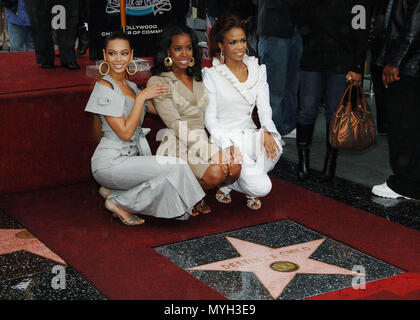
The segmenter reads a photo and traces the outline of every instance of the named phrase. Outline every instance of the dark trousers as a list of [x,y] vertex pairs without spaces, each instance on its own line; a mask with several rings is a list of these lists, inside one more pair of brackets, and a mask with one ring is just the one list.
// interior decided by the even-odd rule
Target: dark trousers
[[318,109],[322,102],[325,104],[325,111],[326,123],[329,124],[332,116],[336,110],[347,85],[345,77],[345,74],[338,74],[327,72],[316,72],[304,71],[302,70],[300,74],[300,102],[297,117],[297,122],[304,125],[314,124],[318,114]]
[[84,23],[88,23],[89,11],[89,0],[79,0],[79,5],[78,3],[79,9],[79,18],[78,25],[79,27],[83,25]]
[[286,135],[296,128],[296,118],[298,99],[299,73],[299,64],[302,51],[302,39],[297,27],[292,37],[288,38],[282,38],[278,37],[261,35],[258,42],[258,51],[261,58],[261,63],[265,64],[267,69],[267,79],[270,89],[270,103],[272,108],[273,116],[272,117],[277,129],[281,135]]
[[376,113],[377,123],[377,130],[379,134],[387,133],[386,113],[385,112],[384,100],[385,88],[382,81],[382,77],[383,67],[372,64],[371,71],[371,75],[373,84],[373,88],[375,96]]
[[79,19],[79,14],[78,1],[70,0],[30,0],[26,2],[27,4],[27,9],[30,17],[33,30],[33,34],[36,56],[36,62],[39,64],[53,64],[55,56],[51,22],[53,17],[52,10],[55,5],[62,5],[65,9],[66,24],[65,29],[57,29],[57,42],[60,55],[61,64],[67,64],[72,62],[76,62],[75,46],[75,42],[77,35],[77,26]]
[[420,78],[413,78],[400,75],[400,80],[392,84],[385,91],[385,105],[387,117],[389,146],[390,163],[393,174],[387,181],[387,185],[396,192],[405,196],[416,199],[420,199],[420,96]]

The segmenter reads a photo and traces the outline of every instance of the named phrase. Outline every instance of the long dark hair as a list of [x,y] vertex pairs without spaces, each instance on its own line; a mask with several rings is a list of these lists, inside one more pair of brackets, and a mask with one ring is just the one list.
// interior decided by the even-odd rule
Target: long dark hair
[[224,38],[225,34],[233,28],[241,28],[246,34],[246,30],[244,22],[237,15],[231,14],[225,14],[218,18],[217,19],[214,24],[210,31],[208,43],[210,58],[216,57],[219,58],[220,56],[220,50],[218,46],[218,42],[223,43]]
[[198,44],[198,37],[191,28],[185,25],[180,25],[170,24],[165,27],[162,32],[159,36],[158,41],[158,50],[154,58],[154,65],[150,70],[153,75],[159,75],[163,72],[171,71],[171,68],[166,67],[164,64],[164,60],[167,56],[167,53],[171,45],[172,41],[172,37],[176,35],[185,34],[189,35],[191,39],[193,51],[193,56],[195,63],[193,67],[189,67],[186,69],[186,73],[189,77],[193,78],[197,81],[202,81],[201,66],[201,52],[200,48]]

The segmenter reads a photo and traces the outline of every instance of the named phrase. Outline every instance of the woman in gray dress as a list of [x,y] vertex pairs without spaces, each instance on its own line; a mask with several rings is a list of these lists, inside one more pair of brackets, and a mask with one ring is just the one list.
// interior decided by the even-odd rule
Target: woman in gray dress
[[169,88],[163,84],[157,84],[141,91],[137,87],[134,83],[126,80],[126,71],[133,57],[133,53],[127,36],[121,32],[114,32],[106,39],[104,53],[104,62],[100,67],[100,73],[106,75],[96,83],[85,110],[100,116],[103,136],[92,157],[92,172],[95,179],[101,186],[100,193],[106,200],[105,207],[109,210],[126,225],[138,225],[145,222],[135,214],[149,215],[161,218],[175,218],[185,220],[190,217],[194,205],[204,197],[204,193],[187,163],[180,159],[173,157],[152,156],[145,135],[151,130],[141,127],[146,111],[155,112],[152,105],[147,105],[146,101],[158,97],[167,93]]

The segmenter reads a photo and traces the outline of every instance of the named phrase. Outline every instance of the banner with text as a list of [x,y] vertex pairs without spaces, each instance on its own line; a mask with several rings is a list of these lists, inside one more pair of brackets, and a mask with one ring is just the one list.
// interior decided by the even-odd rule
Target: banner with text
[[[154,55],[156,48],[156,38],[166,25],[170,23],[186,24],[187,7],[186,0],[126,0],[126,12],[127,22],[126,31],[130,38],[134,51],[135,57],[148,57]],[[95,60],[99,60],[103,59],[102,50],[105,38],[112,32],[121,29],[120,10],[120,0],[96,0],[90,2],[89,15],[90,59]]]

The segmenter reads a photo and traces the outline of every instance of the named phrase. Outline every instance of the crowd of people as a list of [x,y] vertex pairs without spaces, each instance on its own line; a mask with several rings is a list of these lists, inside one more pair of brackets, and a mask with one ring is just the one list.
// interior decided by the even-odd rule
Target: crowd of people
[[271,105],[273,109],[273,119],[281,135],[296,137],[298,153],[298,165],[297,176],[301,179],[307,179],[310,171],[310,152],[315,120],[321,105],[325,108],[327,150],[322,174],[327,181],[334,179],[339,150],[331,146],[328,135],[332,116],[336,109],[347,85],[360,85],[368,53],[370,49],[370,62],[377,113],[377,130],[379,135],[388,135],[390,160],[393,175],[384,183],[373,187],[372,192],[380,197],[395,198],[420,199],[420,161],[418,139],[420,132],[413,122],[418,120],[419,109],[415,107],[419,92],[413,88],[418,84],[420,74],[419,57],[420,5],[418,0],[327,0],[258,0],[258,10],[259,54],[262,62],[267,66]]
[[[311,143],[319,107],[325,107],[327,153],[322,174],[327,182],[334,178],[339,150],[331,146],[328,136],[331,119],[347,86],[361,86],[369,46],[371,53],[371,68],[378,113],[378,133],[388,135],[390,159],[393,175],[385,182],[372,188],[372,194],[389,198],[420,199],[420,132],[418,128],[420,92],[420,0],[259,0],[257,17],[258,57],[249,55],[247,28],[240,16],[230,13],[218,16],[208,35],[208,47],[213,67],[201,69],[201,53],[195,32],[186,25],[167,25],[159,36],[150,78],[145,89],[140,91],[128,78],[134,53],[128,36],[121,31],[114,32],[106,38],[103,50],[103,62],[99,68],[102,78],[96,84],[85,109],[100,121],[101,139],[92,158],[92,174],[100,186],[99,192],[105,200],[105,207],[126,225],[138,225],[145,222],[139,215],[186,220],[195,215],[211,213],[212,209],[204,200],[207,192],[215,188],[216,200],[226,205],[232,202],[231,194],[232,189],[244,195],[246,206],[252,210],[258,210],[272,187],[268,172],[273,169],[283,152],[284,136],[295,137],[298,151],[297,177],[303,180],[309,177]],[[37,62],[43,68],[53,68],[55,54],[47,14],[54,1],[3,1],[6,5],[6,21],[12,51],[35,48]],[[80,16],[83,1],[74,1],[72,10],[66,9],[68,29],[56,32],[62,67],[78,70],[76,56],[87,51],[85,19]],[[159,133],[161,143],[155,155],[151,153],[145,137],[149,130],[141,127],[147,111],[159,115],[167,129]],[[74,44],[77,36],[82,45],[76,54]],[[254,123],[254,108],[258,117],[259,127]],[[30,37],[23,36],[33,33],[35,41]],[[11,9],[10,3],[15,3],[16,7]]]
[[[100,114],[104,134],[92,159],[92,168],[95,178],[101,186],[100,193],[106,199],[105,206],[127,224],[139,224],[144,222],[137,214],[186,219],[193,215],[211,213],[211,208],[204,201],[206,191],[217,188],[216,199],[223,204],[232,203],[231,190],[244,194],[249,209],[258,210],[262,205],[262,198],[270,192],[272,185],[267,173],[273,168],[283,152],[281,137],[295,130],[299,156],[298,177],[305,180],[309,174],[309,155],[315,120],[320,106],[324,104],[327,129],[347,85],[361,85],[364,63],[369,44],[382,42],[382,48],[373,55],[382,73],[384,111],[388,114],[385,127],[389,138],[391,164],[394,174],[384,184],[373,187],[372,192],[382,197],[420,199],[419,155],[416,102],[420,75],[418,57],[420,4],[418,0],[389,1],[385,7],[380,1],[323,0],[269,1],[260,0],[258,9],[259,58],[247,55],[247,30],[240,17],[233,14],[225,14],[217,18],[210,31],[208,45],[213,67],[202,69],[198,40],[193,30],[186,26],[168,24],[160,35],[151,76],[145,90],[139,91],[132,83],[125,79],[127,67],[133,55],[128,38],[122,32],[115,32],[108,38],[104,51],[106,70],[104,77],[96,85],[85,111]],[[162,134],[162,141],[155,156],[150,155],[141,125],[146,110],[158,115],[168,128]],[[327,151],[323,173],[327,181],[334,178],[338,150],[332,147],[326,136]],[[363,4],[366,20],[377,24],[376,17],[385,24],[380,29],[373,29],[368,27],[354,28],[354,6]],[[150,186],[159,186],[164,179],[169,180],[172,187],[156,187],[160,192],[150,194]],[[257,111],[260,128],[256,126],[253,116],[254,107]],[[177,211],[164,207],[167,202],[176,204]],[[159,201],[163,201],[161,211],[157,210]],[[278,21],[276,29],[270,24]],[[100,101],[107,101],[107,106],[101,105]],[[179,178],[181,170],[186,178]]]
[[[258,210],[262,205],[262,198],[270,192],[272,186],[267,172],[273,168],[282,153],[279,134],[273,122],[265,66],[259,64],[257,58],[247,56],[247,36],[242,20],[234,15],[225,15],[216,20],[210,35],[210,54],[213,59],[213,67],[202,70],[198,38],[189,26],[167,25],[160,35],[151,76],[145,89],[141,91],[125,78],[133,53],[129,40],[124,33],[117,31],[108,36],[103,53],[105,59],[99,71],[105,76],[96,84],[85,110],[100,116],[103,135],[92,158],[92,170],[94,178],[101,185],[99,192],[105,199],[105,207],[128,225],[138,225],[144,222],[137,214],[166,218],[187,219],[191,216],[211,213],[211,208],[204,200],[206,191],[216,188],[216,200],[227,205],[233,201],[229,193],[234,190],[244,194],[248,208]],[[161,143],[155,156],[152,156],[144,136],[147,132],[141,126],[146,110],[157,114],[168,128],[162,134]],[[262,128],[257,128],[252,118],[252,111],[256,105]]]
[[[77,62],[77,57],[85,54],[89,45],[89,40],[87,31],[88,11],[88,1],[84,0],[73,1],[57,0],[0,0],[0,42],[1,46],[7,45],[7,50],[12,52],[31,51],[35,51],[36,57],[36,63],[40,64],[41,68],[50,69],[54,67],[55,53],[55,44],[57,45],[59,52],[61,66],[70,70],[81,69]],[[55,18],[53,13],[60,14],[60,4],[66,9],[61,13],[65,22],[65,28],[59,27],[53,28],[52,21]]]

